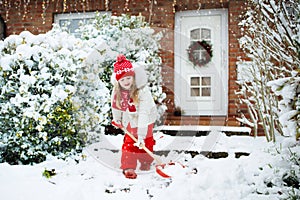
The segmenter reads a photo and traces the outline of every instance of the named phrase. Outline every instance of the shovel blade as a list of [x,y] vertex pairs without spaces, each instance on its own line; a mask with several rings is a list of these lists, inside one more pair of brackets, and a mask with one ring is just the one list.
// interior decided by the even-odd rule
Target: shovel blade
[[166,178],[172,178],[172,174],[173,174],[177,173],[175,172],[182,169],[180,168],[185,168],[185,166],[180,163],[171,162],[167,164],[162,164],[156,165],[156,169],[157,175],[158,173],[161,177]]

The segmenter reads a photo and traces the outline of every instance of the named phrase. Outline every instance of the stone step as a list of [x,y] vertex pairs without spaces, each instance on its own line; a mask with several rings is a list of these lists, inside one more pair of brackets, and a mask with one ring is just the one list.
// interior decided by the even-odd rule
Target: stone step
[[162,121],[164,125],[168,125],[171,126],[176,125],[187,126],[191,125],[218,126],[239,126],[240,122],[237,121],[230,117],[229,118],[225,116],[197,116],[183,115],[179,116],[171,115],[167,115],[162,118]]

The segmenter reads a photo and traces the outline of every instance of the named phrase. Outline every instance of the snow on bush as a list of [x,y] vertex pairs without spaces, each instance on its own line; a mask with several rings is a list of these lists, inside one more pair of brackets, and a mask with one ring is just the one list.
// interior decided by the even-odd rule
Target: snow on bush
[[299,199],[300,197],[300,147],[294,139],[295,138],[283,138],[279,143],[275,143],[269,147],[264,150],[266,151],[261,153],[263,154],[267,153],[268,157],[264,158],[268,161],[261,165],[249,180],[249,184],[252,188],[254,193],[258,194],[267,198],[272,196],[279,197],[275,199],[282,199],[286,200],[291,199]]
[[299,12],[300,10],[298,1],[286,1],[282,0],[278,1],[268,0],[269,1],[251,0],[249,9],[245,15],[245,19],[240,24],[244,36],[240,40],[240,44],[246,54],[251,60],[238,63],[239,84],[242,88],[236,93],[239,95],[241,103],[247,105],[247,115],[243,115],[239,120],[253,128],[256,135],[260,126],[263,129],[268,141],[275,141],[275,133],[288,136],[295,136],[297,131],[299,136],[299,121],[297,125],[297,117],[299,119],[299,110],[296,105],[299,98],[299,68],[300,64],[299,53],[299,42],[295,41],[299,28]]
[[[97,131],[101,129],[101,121],[104,118],[100,112],[103,99],[107,90],[100,81],[92,82],[98,78],[93,77],[89,65],[85,64],[92,48],[81,40],[74,37],[65,32],[61,31],[57,26],[52,30],[45,34],[35,35],[25,31],[18,35],[12,35],[0,42],[0,85],[1,89],[0,100],[0,162],[7,162],[13,164],[21,163],[26,164],[45,161],[47,155],[51,154],[61,158],[65,158],[70,155],[75,155],[82,150],[82,148],[87,140],[89,131]],[[96,91],[95,93],[89,91],[91,90]]]
[[295,136],[297,141],[300,137],[300,109],[299,105],[300,93],[300,77],[289,77],[285,78],[282,78],[277,80],[271,81],[268,84],[272,89],[275,95],[282,97],[279,101],[278,107],[279,109],[279,122],[281,123],[283,132],[285,136]]
[[[112,51],[106,58],[100,62],[96,63],[104,70],[100,77],[103,82],[105,82],[108,89],[113,88],[110,81],[113,68],[113,64],[117,58],[112,52],[116,52],[119,54],[123,54],[131,61],[136,64],[144,66],[148,74],[148,78],[149,86],[159,111],[159,117],[164,114],[166,107],[163,101],[167,95],[163,92],[162,87],[161,66],[162,62],[159,53],[160,46],[159,42],[162,36],[161,33],[155,33],[154,29],[153,29],[138,16],[131,16],[123,14],[120,16],[109,16],[105,14],[103,15],[96,13],[95,19],[92,24],[82,25],[77,31],[83,40],[91,41],[100,36],[106,41]],[[109,103],[111,99],[107,99]]]
[[274,143],[274,147],[268,149],[272,161],[261,167],[252,183],[256,193],[267,197],[273,195],[280,195],[280,199],[299,199],[300,195],[299,190],[300,186],[299,179],[300,165],[299,160],[299,156],[300,106],[300,82],[299,29],[299,17],[300,5],[298,0],[286,1],[282,0],[276,1],[270,0],[266,1],[256,0],[251,0],[249,9],[245,15],[245,19],[240,23],[244,35],[240,40],[240,44],[250,61],[242,61],[238,63],[238,83],[241,89],[237,93],[240,97],[241,102],[247,106],[248,115],[244,115],[238,120],[252,127],[257,135],[259,127],[262,127],[268,141],[276,142],[275,135],[278,133],[286,137],[277,139],[278,143]]

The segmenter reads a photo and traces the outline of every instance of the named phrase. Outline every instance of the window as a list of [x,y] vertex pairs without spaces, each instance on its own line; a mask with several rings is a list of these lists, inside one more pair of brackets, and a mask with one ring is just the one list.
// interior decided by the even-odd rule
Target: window
[[205,76],[202,77],[198,76],[193,76],[191,77],[190,78],[190,96],[193,97],[211,97],[211,77]]
[[198,28],[190,31],[190,35],[191,43],[196,41],[200,41],[204,40],[208,42],[211,42],[211,30],[206,28]]
[[[206,28],[198,28],[190,31],[190,44],[192,44],[195,42],[199,41],[203,41],[203,40],[209,43],[211,43],[211,30]],[[200,61],[208,59],[207,58],[207,52],[204,48],[199,45],[199,47],[195,50],[193,52],[193,56],[195,60],[200,60]]]
[[[73,33],[76,37],[77,36],[75,31],[79,28],[80,24],[82,23],[86,24],[89,23],[95,18],[96,12],[86,12],[82,13],[75,13],[59,14],[55,14],[54,19],[55,23],[60,25],[62,27],[67,27],[67,28],[72,35]],[[110,14],[110,12],[98,12],[101,14]]]

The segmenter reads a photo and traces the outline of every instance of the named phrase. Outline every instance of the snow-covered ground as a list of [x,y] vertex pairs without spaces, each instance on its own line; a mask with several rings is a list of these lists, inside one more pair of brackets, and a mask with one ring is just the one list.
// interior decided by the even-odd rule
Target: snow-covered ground
[[[207,137],[177,137],[165,135],[159,132],[155,134],[157,142],[154,150],[169,152],[168,155],[160,156],[163,162],[175,161],[185,165],[185,168],[177,167],[170,180],[163,178],[156,173],[154,165],[150,172],[142,172],[138,170],[138,178],[134,180],[124,178],[119,168],[120,152],[123,136],[121,135],[113,136],[103,135],[100,142],[86,147],[84,153],[86,157],[78,163],[72,160],[64,161],[49,157],[45,162],[31,166],[19,165],[12,166],[5,163],[0,164],[0,198],[7,200],[51,200],[85,200],[114,199],[164,200],[168,199],[177,200],[185,199],[189,200],[208,199],[218,200],[263,199],[280,199],[283,188],[275,186],[266,191],[263,180],[274,177],[274,166],[281,160],[278,154],[271,154],[273,144],[267,143],[264,137],[255,138],[246,136],[234,136],[228,137],[224,134],[214,132]],[[221,152],[225,151],[229,153],[228,158],[212,159],[199,155],[193,158],[189,155],[175,150],[198,151],[210,150],[216,152]],[[56,175],[48,179],[42,175],[45,169],[50,170],[55,169]],[[251,155],[235,158],[234,152],[247,152]]]

